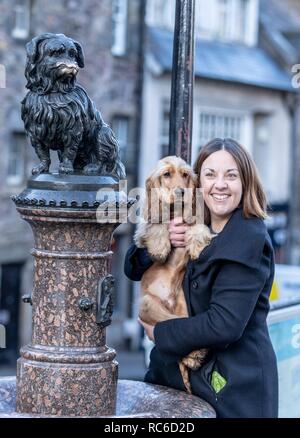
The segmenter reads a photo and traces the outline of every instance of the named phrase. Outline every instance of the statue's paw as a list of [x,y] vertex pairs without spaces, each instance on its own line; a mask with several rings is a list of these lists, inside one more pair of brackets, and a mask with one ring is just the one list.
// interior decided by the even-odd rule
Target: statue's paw
[[72,163],[70,162],[63,162],[59,164],[59,169],[58,169],[60,174],[69,174],[73,173],[74,169]]
[[48,163],[40,162],[39,164],[32,169],[32,175],[38,175],[42,173],[45,173],[49,171],[49,165]]
[[96,164],[91,163],[91,164],[86,165],[83,170],[83,173],[87,175],[92,175],[99,174],[100,172],[100,166]]

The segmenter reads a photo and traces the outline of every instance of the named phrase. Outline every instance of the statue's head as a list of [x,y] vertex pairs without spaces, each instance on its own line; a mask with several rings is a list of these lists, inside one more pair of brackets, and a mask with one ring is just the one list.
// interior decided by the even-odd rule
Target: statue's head
[[80,44],[71,38],[67,37],[63,34],[59,34],[45,33],[34,38],[26,45],[27,53],[27,59],[25,71],[27,82],[26,87],[31,90],[46,94],[55,91],[63,92],[68,91],[74,86],[79,68],[84,67],[84,57],[82,48]]

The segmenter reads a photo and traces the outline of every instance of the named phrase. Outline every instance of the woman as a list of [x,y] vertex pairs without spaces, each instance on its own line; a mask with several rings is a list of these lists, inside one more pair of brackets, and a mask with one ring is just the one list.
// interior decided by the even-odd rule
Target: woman
[[[144,381],[184,390],[177,362],[192,351],[202,348],[209,348],[209,354],[203,366],[195,371],[190,370],[190,380],[193,393],[206,400],[214,407],[219,417],[235,418],[264,417],[278,417],[278,380],[275,354],[269,337],[266,319],[269,309],[269,297],[274,275],[274,259],[272,245],[263,220],[266,216],[266,199],[253,161],[245,149],[232,139],[214,139],[201,149],[195,168],[203,194],[205,206],[205,221],[216,235],[195,261],[189,262],[183,283],[183,287],[189,311],[189,317],[160,322],[153,327],[141,322],[149,338],[155,342],[148,371]],[[139,280],[152,262],[146,250],[132,246],[127,254],[124,270],[130,279]],[[174,247],[185,246],[184,236],[187,225],[177,218],[170,223],[170,242]]]

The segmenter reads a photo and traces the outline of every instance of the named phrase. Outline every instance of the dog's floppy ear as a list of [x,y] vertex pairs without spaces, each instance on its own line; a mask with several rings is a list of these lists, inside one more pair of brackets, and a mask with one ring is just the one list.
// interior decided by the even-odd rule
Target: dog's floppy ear
[[38,47],[40,43],[46,39],[52,38],[56,35],[54,34],[49,33],[45,33],[33,38],[30,42],[26,44],[27,57],[27,61],[33,64],[37,61],[36,60],[38,52]]
[[55,34],[49,33],[45,33],[35,37],[29,42],[26,45],[27,58],[25,70],[25,76],[28,82],[27,83],[27,89],[28,87],[29,89],[32,84],[32,76],[34,72],[36,64],[37,59],[39,54],[39,44],[45,40],[51,38],[56,35]]
[[74,43],[76,47],[77,51],[77,53],[76,60],[79,67],[82,68],[84,67],[84,55],[82,47],[77,41],[73,40]]
[[188,187],[187,185],[188,190],[186,194],[185,195],[185,202],[184,219],[188,224],[192,224],[194,222],[196,213],[196,195],[197,179],[197,175],[193,172],[189,172],[189,178]]
[[192,171],[189,177],[189,181],[188,188],[194,189],[195,190],[198,186],[198,176],[193,172]]
[[146,181],[146,195],[145,204],[144,217],[147,222],[154,223],[159,223],[160,215],[160,205],[161,205],[159,193],[160,186],[158,180],[151,174]]

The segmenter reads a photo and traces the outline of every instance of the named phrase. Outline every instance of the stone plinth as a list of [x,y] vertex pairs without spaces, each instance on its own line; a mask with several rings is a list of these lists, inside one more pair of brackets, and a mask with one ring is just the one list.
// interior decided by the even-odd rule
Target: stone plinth
[[123,210],[127,214],[127,198],[121,204],[117,181],[109,177],[71,175],[43,174],[31,179],[26,190],[14,200],[21,217],[29,223],[33,231],[35,244],[31,254],[35,257],[34,284],[32,295],[25,298],[33,307],[33,326],[31,343],[21,349],[21,357],[18,361],[17,372],[16,408],[18,412],[33,414],[68,416],[88,416],[111,415],[115,414],[116,398],[117,364],[114,351],[106,346],[105,327],[109,324],[113,306],[113,277],[108,274],[111,256],[110,245],[113,231],[119,224],[116,214]]

